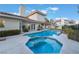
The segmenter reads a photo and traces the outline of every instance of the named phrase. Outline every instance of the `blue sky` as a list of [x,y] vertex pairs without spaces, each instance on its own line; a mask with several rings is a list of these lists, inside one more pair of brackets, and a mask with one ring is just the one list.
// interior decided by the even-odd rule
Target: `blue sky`
[[[62,18],[76,19],[78,20],[79,18],[79,14],[76,12],[78,11],[77,6],[79,6],[78,4],[26,4],[25,7],[26,7],[26,11],[25,14],[28,15],[31,11],[38,10],[39,10],[44,13],[47,14],[47,18],[49,19]],[[19,10],[19,6],[21,5],[17,4],[0,4],[0,12],[8,12],[16,14],[20,13],[18,12]]]

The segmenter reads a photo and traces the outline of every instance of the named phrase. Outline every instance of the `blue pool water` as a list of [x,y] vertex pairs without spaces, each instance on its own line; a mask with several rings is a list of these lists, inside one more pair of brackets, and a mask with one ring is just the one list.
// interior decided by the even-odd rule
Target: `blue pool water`
[[[55,39],[47,37],[52,35],[54,34],[58,34],[57,33],[56,31],[48,30],[47,30],[45,31],[35,33],[23,35],[26,36],[30,36],[31,38],[26,44],[34,53],[38,54],[47,53],[51,53],[49,54],[54,53],[60,53],[60,52],[62,45],[60,42]],[[46,37],[44,37],[45,35]]]
[[39,37],[37,38],[33,38],[29,40],[26,44],[33,52],[38,54],[43,53],[51,53],[49,54],[54,53],[59,53],[62,46],[62,44],[54,39],[46,38],[44,38],[40,37],[42,38]]
[[57,32],[55,31],[49,30],[45,30],[45,31],[34,33],[30,34],[26,34],[26,35],[31,37],[38,36],[52,36],[53,34],[57,34]]

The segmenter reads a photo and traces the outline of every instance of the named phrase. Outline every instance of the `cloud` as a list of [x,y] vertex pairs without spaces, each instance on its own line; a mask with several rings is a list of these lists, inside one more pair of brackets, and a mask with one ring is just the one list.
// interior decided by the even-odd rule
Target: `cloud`
[[42,13],[47,14],[48,12],[48,10],[40,10]]
[[19,15],[19,13],[18,13],[14,13],[12,14]]
[[8,13],[16,15],[19,15],[19,13],[12,12],[8,12]]
[[27,10],[24,12],[28,13],[31,11]]
[[36,10],[34,9],[30,11],[32,11],[32,12]]
[[69,19],[65,17],[58,17],[60,18],[55,18],[55,20],[64,19]]
[[50,10],[56,11],[60,9],[57,7],[50,7]]
[[[48,10],[37,10],[45,14],[47,14]],[[32,12],[36,10],[34,9],[32,10],[30,11]]]
[[69,18],[63,17],[61,18],[63,19],[67,19]]

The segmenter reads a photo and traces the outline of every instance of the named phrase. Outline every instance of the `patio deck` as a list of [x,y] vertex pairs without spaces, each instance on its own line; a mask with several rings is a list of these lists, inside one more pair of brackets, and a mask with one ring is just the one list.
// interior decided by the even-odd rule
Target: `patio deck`
[[78,54],[79,52],[79,42],[71,40],[70,38],[69,40],[66,34],[62,34],[58,36],[54,35],[53,38],[54,38],[61,42],[63,45],[61,49],[60,53],[71,54]]
[[33,52],[29,50],[27,46],[25,46],[25,43],[28,41],[29,37],[26,37],[26,38],[21,35],[19,35],[15,36],[7,37],[5,41],[0,41],[0,54],[23,54],[28,53],[26,54],[31,53]]

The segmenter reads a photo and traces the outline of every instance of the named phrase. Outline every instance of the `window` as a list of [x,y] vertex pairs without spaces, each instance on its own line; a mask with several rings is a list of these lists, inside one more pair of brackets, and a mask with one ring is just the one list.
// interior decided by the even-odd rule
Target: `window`
[[4,27],[4,21],[2,20],[0,20],[0,28],[3,27]]

